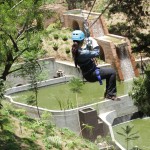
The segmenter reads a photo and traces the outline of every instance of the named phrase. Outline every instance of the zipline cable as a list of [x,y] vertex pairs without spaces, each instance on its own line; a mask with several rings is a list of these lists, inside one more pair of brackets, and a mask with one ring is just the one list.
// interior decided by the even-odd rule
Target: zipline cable
[[110,0],[110,1],[103,11],[102,12],[95,21],[91,24],[89,28],[91,28],[96,22],[105,12],[109,7],[113,1],[114,0]]
[[89,17],[93,8],[95,4],[96,0],[95,0],[93,4],[87,17],[86,19],[87,21]]

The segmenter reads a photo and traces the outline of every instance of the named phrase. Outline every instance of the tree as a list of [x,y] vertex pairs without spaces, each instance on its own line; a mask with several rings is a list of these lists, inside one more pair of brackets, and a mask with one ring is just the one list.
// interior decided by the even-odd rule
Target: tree
[[14,69],[16,70],[11,70],[12,65],[20,59],[25,60],[23,59],[28,59],[23,56],[27,51],[28,53],[34,51],[38,52],[40,48],[37,43],[39,40],[37,36],[38,27],[37,26],[38,23],[34,23],[34,20],[37,18],[38,14],[37,8],[39,7],[39,1],[30,1],[26,2],[22,0],[23,1],[7,1],[1,2],[0,9],[0,19],[1,17],[0,24],[0,50],[1,48],[0,55],[0,69],[1,69],[0,73],[0,78],[4,80],[6,80],[7,75],[15,71],[20,69],[21,68]]
[[[41,46],[42,39],[41,38],[43,33],[42,19],[44,14],[41,9],[39,9],[42,4],[42,0],[27,0],[29,1],[21,0],[11,0],[13,1],[7,0],[2,0],[4,1],[0,1],[0,53],[0,79],[1,85],[0,89],[1,89],[0,93],[4,93],[3,92],[4,81],[6,81],[8,75],[19,70],[23,69],[27,62],[31,61],[36,60],[38,59],[40,55],[44,54],[44,50],[43,52]],[[14,64],[19,62],[24,62],[24,64],[13,67],[13,63]]]
[[41,118],[40,113],[38,106],[38,86],[37,84],[38,80],[38,76],[41,72],[42,71],[40,66],[38,62],[35,60],[31,60],[33,61],[29,60],[31,61],[26,62],[22,71],[23,75],[22,73],[23,77],[25,75],[27,75],[27,77],[31,85],[30,91],[31,90],[34,94],[35,95],[30,97],[30,102],[34,102],[33,103],[35,102],[35,106],[36,105],[39,118]]
[[71,88],[71,91],[74,93],[76,93],[76,102],[78,108],[78,96],[77,95],[79,92],[80,94],[83,86],[83,81],[82,81],[78,78],[73,77],[75,78],[71,79],[70,83],[69,84]]
[[132,46],[133,52],[142,52],[147,53],[148,56],[150,56],[150,33],[149,35],[150,27],[150,17],[149,19],[150,14],[149,9],[150,9],[149,0],[111,0],[111,6],[109,9],[109,15],[112,16],[115,14],[120,13],[118,14],[123,14],[124,18],[120,21],[122,22],[113,22],[113,23],[110,27],[110,32],[114,34],[118,34],[129,38],[131,42]]
[[[147,56],[150,57],[150,33],[149,35],[150,29],[150,13],[149,8],[150,10],[149,0],[112,0],[111,6],[109,10],[110,15],[112,16],[115,14],[120,13],[118,14],[123,14],[123,20],[120,21],[122,22],[117,22],[110,26],[110,32],[115,34],[119,34],[127,37],[130,39],[133,52],[139,53],[143,53]],[[142,60],[142,54],[141,57],[141,66],[142,72],[146,73],[145,74],[145,78],[141,77],[137,79],[135,79],[133,85],[132,92],[130,92],[130,95],[134,101],[134,104],[138,107],[139,111],[143,112],[144,114],[149,116],[150,115],[149,110],[150,112],[150,101],[149,103],[150,95],[150,86],[149,76],[150,78],[149,70],[150,70],[146,63],[145,67]]]
[[147,69],[145,71],[145,75],[144,77],[140,77],[136,79],[134,79],[132,91],[129,94],[132,98],[134,102],[134,104],[139,108],[137,109],[145,115],[148,116],[150,116],[150,66],[147,66]]
[[133,125],[132,127],[128,125],[124,128],[122,126],[123,133],[119,132],[116,133],[124,137],[126,142],[126,149],[128,150],[129,148],[129,141],[138,139],[139,137],[138,135],[137,137],[137,132],[133,133],[132,134],[132,130],[134,127]]
[[76,6],[81,4],[83,0],[66,0],[67,4],[68,4],[68,8],[69,10],[74,9],[80,8]]

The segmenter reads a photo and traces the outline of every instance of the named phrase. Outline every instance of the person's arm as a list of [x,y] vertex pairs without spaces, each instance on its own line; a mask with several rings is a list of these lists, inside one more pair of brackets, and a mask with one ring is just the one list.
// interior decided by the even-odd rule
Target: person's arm
[[94,50],[96,47],[100,47],[99,46],[96,40],[92,37],[89,37],[85,39],[88,44],[88,41],[91,42],[91,45]]
[[97,42],[94,38],[90,37],[87,39],[85,40],[91,40],[92,44],[91,42],[93,49],[94,50],[90,50],[86,49],[86,47],[80,51],[80,56],[78,57],[82,57],[80,58],[87,60],[85,59],[89,59],[97,57],[100,55],[100,48]]
[[86,49],[81,50],[80,54],[80,58],[81,57],[84,59],[89,59],[94,58],[99,56],[100,52],[98,48],[91,51]]

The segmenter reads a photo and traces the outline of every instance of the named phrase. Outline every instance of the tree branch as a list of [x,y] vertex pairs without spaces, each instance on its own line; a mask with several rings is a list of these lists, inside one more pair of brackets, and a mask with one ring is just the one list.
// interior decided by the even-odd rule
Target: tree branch
[[23,0],[22,0],[19,2],[11,8],[11,10],[18,6],[19,4],[23,2]]
[[11,40],[15,49],[15,52],[18,52],[19,50],[19,49],[16,42],[14,41],[13,37],[9,34],[7,34]]
[[14,61],[18,59],[18,57],[19,57],[29,48],[25,48],[25,49],[19,52],[17,56],[15,56],[13,60],[14,60]]
[[18,68],[8,72],[8,74],[10,74],[14,72],[22,69],[22,67]]

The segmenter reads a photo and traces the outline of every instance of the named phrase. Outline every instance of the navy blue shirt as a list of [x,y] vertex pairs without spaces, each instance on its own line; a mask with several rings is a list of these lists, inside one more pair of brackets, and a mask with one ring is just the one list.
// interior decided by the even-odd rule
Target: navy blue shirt
[[98,57],[100,53],[100,50],[98,45],[97,48],[96,46],[93,50],[81,49],[83,48],[78,49],[79,54],[77,58],[77,64],[80,68],[82,71],[83,76],[88,74],[89,73],[93,72],[96,68],[96,65],[94,61],[93,62],[93,58]]

